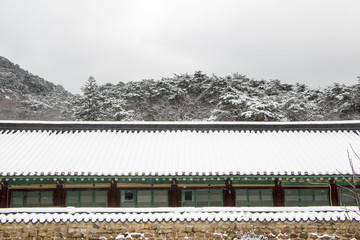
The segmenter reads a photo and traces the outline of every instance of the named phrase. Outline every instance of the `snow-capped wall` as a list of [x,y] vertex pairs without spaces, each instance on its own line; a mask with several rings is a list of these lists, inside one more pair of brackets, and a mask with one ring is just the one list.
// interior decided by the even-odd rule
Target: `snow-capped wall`
[[80,208],[69,207],[65,208],[16,208],[0,209],[0,223],[46,223],[77,222],[113,222],[117,223],[130,222],[142,222],[146,223],[163,222],[205,222],[203,221],[212,222],[257,222],[268,222],[272,221],[279,222],[290,221],[288,222],[313,221],[325,221],[323,222],[338,221],[343,222],[348,220],[353,221],[360,221],[360,215],[357,207],[254,207],[244,207],[240,208],[230,207],[183,208],[151,208],[147,209],[139,208]]
[[320,208],[316,210],[312,208],[302,208],[264,209],[256,208],[252,211],[244,209],[228,208],[224,209],[163,209],[146,211],[139,209],[72,209],[2,209],[0,216],[1,221],[0,228],[0,239],[139,239],[245,239],[360,239],[360,216],[355,212],[348,213],[346,209],[334,208]]

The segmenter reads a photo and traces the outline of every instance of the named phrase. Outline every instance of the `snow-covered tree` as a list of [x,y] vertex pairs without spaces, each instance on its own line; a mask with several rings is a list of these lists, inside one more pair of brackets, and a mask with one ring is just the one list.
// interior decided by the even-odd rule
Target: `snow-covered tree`
[[99,92],[99,88],[96,82],[95,77],[94,79],[91,75],[85,84],[81,89],[84,94],[76,97],[74,103],[74,108],[75,116],[77,120],[86,121],[94,121],[103,120],[104,114],[102,111],[102,106],[103,100]]
[[211,121],[236,121],[240,120],[239,117],[241,113],[242,112],[243,112],[247,102],[250,98],[245,94],[247,93],[242,93],[231,87],[230,87],[220,96],[220,100],[218,104],[214,110],[213,110],[209,119]]
[[239,117],[243,120],[250,121],[279,121],[284,118],[280,110],[280,106],[279,103],[268,98],[259,99],[253,98],[246,102],[246,111],[242,112]]
[[358,109],[356,103],[356,94],[357,86],[348,86],[336,83],[324,89],[322,98],[320,99],[318,103],[320,107],[321,111],[321,115],[323,115],[325,119],[340,120],[351,119],[355,119],[359,117]]
[[358,80],[358,84],[357,82],[355,89],[354,87],[354,92],[352,97],[352,101],[354,104],[354,109],[357,115],[359,115],[360,113],[360,76],[357,76]]
[[129,121],[133,120],[133,111],[131,110],[127,110],[126,107],[127,102],[122,96],[121,89],[119,86],[115,86],[111,84],[107,84],[101,87],[100,88],[100,93],[102,97],[103,101],[102,108],[104,114],[103,119],[104,120],[119,121]]
[[296,83],[292,89],[284,94],[282,94],[280,102],[281,106],[281,110],[285,121],[301,121],[318,120],[322,120],[321,116],[318,115],[319,111],[317,102],[321,97],[321,92],[318,90],[314,90],[310,89],[305,85]]
[[116,85],[108,84],[98,87],[94,79],[90,80],[83,89],[84,95],[77,98],[76,116],[78,120],[147,121],[268,121],[298,121],[321,120],[354,119],[360,119],[360,85],[348,86],[337,84],[324,89],[311,89],[303,84],[285,84],[278,80],[258,80],[250,79],[243,75],[237,73],[223,77],[210,76],[198,71],[193,74],[181,74],[159,80],[147,79],[135,82],[120,83]]

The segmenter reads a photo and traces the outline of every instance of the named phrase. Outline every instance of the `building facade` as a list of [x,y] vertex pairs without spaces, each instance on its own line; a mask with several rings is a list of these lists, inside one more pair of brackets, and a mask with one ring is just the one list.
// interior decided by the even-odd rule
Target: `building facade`
[[339,122],[273,123],[171,123],[41,122],[4,122],[0,123],[0,158],[2,162],[0,177],[1,184],[0,195],[0,208],[43,207],[110,207],[133,208],[182,207],[261,207],[348,206],[356,205],[356,201],[348,187],[353,175],[348,158],[353,158],[354,168],[358,169],[360,160],[356,158],[356,153],[360,151],[360,122],[355,121]]
[[351,158],[354,170],[359,169],[360,137],[360,121],[332,122],[275,123],[168,123],[52,122],[0,121],[0,239],[160,239],[360,239],[360,217],[354,192],[358,192],[357,179],[351,167]]

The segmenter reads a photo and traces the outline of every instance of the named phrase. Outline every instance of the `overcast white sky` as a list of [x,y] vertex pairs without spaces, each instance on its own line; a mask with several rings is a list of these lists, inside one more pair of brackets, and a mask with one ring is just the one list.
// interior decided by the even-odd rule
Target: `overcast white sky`
[[81,87],[90,75],[94,76],[99,84],[133,81],[152,78],[171,77],[175,73],[192,73],[197,70],[222,76],[237,72],[256,79],[279,79],[284,82],[293,83],[298,82],[307,84],[313,87],[326,86],[335,82],[355,84],[360,73],[360,0],[354,0],[114,0],[98,1],[90,0],[0,0],[0,55],[18,64],[23,68],[56,84],[60,84],[73,93],[79,93]]

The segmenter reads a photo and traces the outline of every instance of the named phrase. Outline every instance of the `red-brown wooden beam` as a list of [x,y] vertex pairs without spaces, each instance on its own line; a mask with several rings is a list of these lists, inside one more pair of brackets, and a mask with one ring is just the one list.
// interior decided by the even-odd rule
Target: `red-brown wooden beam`
[[277,180],[275,180],[275,186],[273,194],[273,202],[275,207],[278,207],[285,206],[284,195],[284,190],[281,185],[281,181]]
[[65,206],[65,192],[63,186],[63,182],[61,181],[57,181],[57,185],[54,194],[54,206],[58,206],[61,207]]
[[339,195],[338,188],[336,184],[335,180],[331,180],[330,183],[330,200],[331,206],[339,206],[340,204],[339,199]]
[[235,190],[232,186],[232,181],[230,180],[226,180],[226,186],[224,190],[223,191],[223,206],[227,207],[231,207],[235,206]]
[[178,187],[177,182],[176,180],[172,180],[171,183],[171,187],[169,191],[169,207],[181,207],[181,189]]
[[1,187],[2,187],[0,191],[0,208],[5,208],[9,207],[10,203],[9,205],[9,199],[8,182],[6,181],[2,182],[1,183]]
[[113,179],[112,178],[111,185],[108,195],[108,206],[111,207],[119,207],[120,205],[120,197],[119,190],[117,188],[117,182]]

